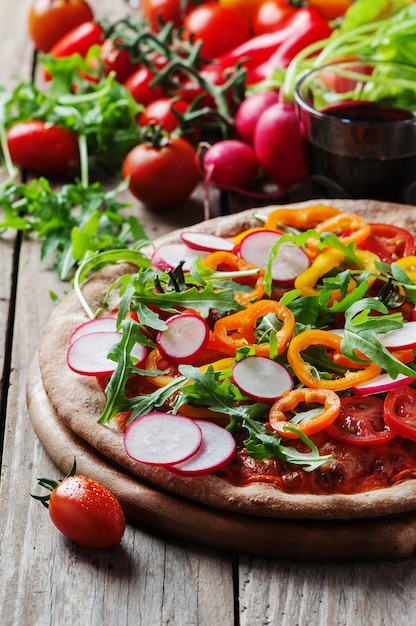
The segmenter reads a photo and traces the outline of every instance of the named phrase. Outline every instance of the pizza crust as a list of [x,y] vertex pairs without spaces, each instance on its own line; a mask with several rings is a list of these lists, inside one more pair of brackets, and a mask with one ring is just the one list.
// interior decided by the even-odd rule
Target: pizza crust
[[[76,375],[66,364],[66,354],[71,334],[86,318],[75,292],[70,292],[56,308],[48,322],[39,345],[39,365],[44,388],[54,411],[74,433],[110,460],[141,481],[208,506],[224,510],[264,517],[298,519],[354,519],[384,516],[416,509],[416,480],[410,480],[392,487],[351,495],[337,494],[333,495],[287,494],[268,484],[255,483],[242,487],[233,486],[215,475],[188,478],[179,476],[164,469],[145,465],[133,460],[125,453],[122,434],[111,426],[98,424],[97,420],[105,406],[105,397],[95,378]],[[414,207],[373,201],[317,200],[289,205],[294,208],[319,204],[330,204],[343,210],[362,214],[368,221],[377,222],[383,221],[416,230]],[[279,207],[272,206],[214,219],[192,227],[175,231],[157,240],[154,245],[180,241],[180,232],[192,229],[226,236],[232,236],[259,223],[253,217],[254,213],[266,214]],[[99,309],[109,286],[121,275],[135,270],[127,264],[106,267],[93,275],[84,285],[83,292],[92,309]]]

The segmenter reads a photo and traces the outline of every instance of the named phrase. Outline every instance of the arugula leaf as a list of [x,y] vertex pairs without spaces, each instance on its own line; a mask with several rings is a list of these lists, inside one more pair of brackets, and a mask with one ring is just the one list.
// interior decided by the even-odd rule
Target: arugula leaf
[[[389,310],[380,301],[374,298],[366,298],[353,304],[345,313],[345,322],[344,335],[341,345],[342,352],[350,359],[355,362],[366,362],[356,356],[356,349],[361,352],[370,360],[382,367],[392,378],[396,378],[399,373],[414,377],[415,373],[413,369],[396,359],[381,343],[377,335],[402,327],[403,321],[400,313],[387,314]],[[370,315],[371,310],[386,314],[381,316]]]
[[247,429],[249,433],[249,437],[243,441],[250,456],[257,460],[261,461],[268,458],[276,457],[286,462],[298,465],[302,465],[304,471],[312,471],[332,458],[333,455],[326,455],[320,456],[318,449],[311,439],[295,428],[288,427],[288,430],[297,434],[302,441],[309,447],[310,452],[299,452],[292,446],[282,444],[282,439],[278,436],[272,433],[262,424],[256,421],[246,418],[243,422],[243,427]]

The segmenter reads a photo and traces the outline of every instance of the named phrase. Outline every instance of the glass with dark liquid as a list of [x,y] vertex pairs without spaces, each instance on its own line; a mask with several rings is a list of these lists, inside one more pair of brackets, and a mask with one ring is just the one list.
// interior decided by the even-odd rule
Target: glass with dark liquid
[[365,62],[352,61],[332,64],[314,70],[301,79],[296,88],[295,98],[303,137],[306,164],[312,179],[318,181],[329,197],[343,197],[382,200],[416,204],[416,67],[390,62]]

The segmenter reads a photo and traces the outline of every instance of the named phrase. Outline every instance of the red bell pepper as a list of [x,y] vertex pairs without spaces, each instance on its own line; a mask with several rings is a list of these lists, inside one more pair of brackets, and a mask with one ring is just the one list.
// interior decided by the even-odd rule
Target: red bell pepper
[[286,68],[295,55],[308,45],[329,37],[333,30],[326,20],[313,8],[308,7],[295,10],[294,14],[286,20],[281,28],[273,32],[260,35],[251,39],[221,56],[216,62],[208,64],[202,68],[201,74],[212,83],[219,85],[225,82],[228,71],[234,68],[238,64],[247,70],[246,84],[250,85],[261,81],[270,76],[271,71],[275,68]]

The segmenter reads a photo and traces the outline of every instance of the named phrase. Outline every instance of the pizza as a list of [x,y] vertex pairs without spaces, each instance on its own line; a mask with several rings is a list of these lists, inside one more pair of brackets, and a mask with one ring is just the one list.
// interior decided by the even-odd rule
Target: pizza
[[[117,329],[125,344],[115,352],[116,371],[81,375],[68,356],[75,334],[90,320],[76,290],[71,291],[55,309],[45,329],[36,355],[43,387],[53,411],[67,428],[94,450],[110,465],[128,473],[134,480],[215,509],[264,518],[326,520],[357,520],[413,511],[416,507],[416,431],[412,424],[416,410],[413,339],[393,339],[393,345],[381,343],[380,337],[413,327],[414,272],[416,267],[414,207],[371,201],[315,200],[296,204],[253,209],[172,232],[139,253],[150,261],[140,271],[134,263],[121,261],[94,271],[82,284],[82,297],[92,315],[126,321],[123,327],[143,334],[144,359],[132,358],[135,344]],[[155,413],[199,423],[204,420],[231,434],[235,443],[232,455],[206,473],[180,472],[182,461],[161,463],[133,458],[126,447],[126,434],[132,425]],[[186,318],[203,318],[209,332],[199,347],[195,325],[193,335],[167,345],[160,338],[174,315],[184,326]],[[159,258],[164,246],[181,256],[187,236],[194,247],[190,266]],[[233,243],[228,250],[202,251],[195,242],[202,233]],[[251,238],[249,252],[259,259],[268,241],[273,241],[273,263],[267,247],[268,261],[241,261],[241,244]],[[270,361],[285,371],[280,388],[268,370],[256,369],[260,363],[268,367]],[[155,301],[148,297],[147,276],[153,279]],[[243,364],[240,380],[235,365]],[[127,353],[128,366],[120,366]],[[172,393],[161,394],[171,384]],[[264,239],[254,242],[259,232]]]

